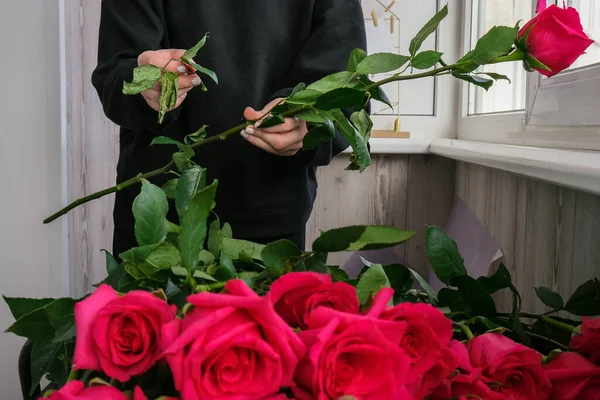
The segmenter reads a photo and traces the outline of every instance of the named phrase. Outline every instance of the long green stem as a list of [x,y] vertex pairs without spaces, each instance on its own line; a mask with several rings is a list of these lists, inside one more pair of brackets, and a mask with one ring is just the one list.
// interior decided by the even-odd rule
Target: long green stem
[[[80,198],[74,201],[65,207],[44,220],[44,224],[50,223],[77,207],[110,194],[121,191],[139,183],[143,180],[152,178],[170,172],[174,166],[174,162],[172,161],[162,167],[152,171],[140,174],[126,181],[111,187]],[[456,64],[447,66],[416,74],[404,75],[396,75],[368,85],[360,90],[367,91],[391,82],[419,79],[420,78],[441,75],[456,68]],[[214,142],[227,139],[231,135],[235,134],[256,121],[247,121],[228,130],[200,141],[191,146],[195,148]],[[305,109],[310,107],[310,105],[296,107],[282,114],[284,117],[293,115]]]

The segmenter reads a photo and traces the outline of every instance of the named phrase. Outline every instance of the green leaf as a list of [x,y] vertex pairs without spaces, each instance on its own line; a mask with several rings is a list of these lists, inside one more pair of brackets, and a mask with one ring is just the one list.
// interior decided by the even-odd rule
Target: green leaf
[[154,138],[151,143],[151,145],[173,145],[180,146],[183,144],[182,143],[176,140],[169,137],[161,136]]
[[305,83],[300,83],[296,85],[292,91],[289,97],[291,97],[302,91],[306,89],[306,87],[307,87]]
[[362,109],[362,110],[355,112],[351,115],[350,120],[357,129],[365,142],[369,141],[371,134],[371,130],[373,126],[373,123],[369,115],[366,110]]
[[335,282],[346,282],[350,280],[349,276],[348,275],[342,268],[335,266],[328,266],[329,271],[332,277]]
[[318,113],[315,109],[311,108],[310,109],[306,109],[294,115],[299,119],[310,123],[319,124],[325,122],[326,117],[325,117],[321,114]]
[[215,270],[214,274],[213,274],[217,281],[228,281],[236,278],[236,270],[231,260],[225,257],[221,257],[220,264]]
[[369,90],[369,92],[371,95],[372,99],[383,103],[387,105],[391,108],[393,108],[393,106],[384,90],[380,85],[379,87]]
[[347,65],[347,71],[355,73],[357,70],[358,65],[367,57],[367,54],[365,50],[359,48],[355,48],[351,53]]
[[120,258],[125,262],[130,264],[134,266],[138,266],[140,264],[144,263],[146,259],[160,244],[154,244],[150,245],[133,248],[119,255]]
[[310,129],[306,135],[303,140],[303,150],[309,150],[314,149],[332,140],[335,136],[335,128],[333,123],[330,119],[325,119],[323,124],[314,127]]
[[412,56],[416,55],[421,46],[426,39],[437,30],[437,28],[441,22],[445,19],[448,14],[448,6],[446,5],[431,18],[423,27],[411,41],[409,47],[409,51]]
[[285,121],[283,116],[278,114],[276,114],[270,116],[263,120],[261,124],[260,123],[260,128],[268,128],[279,125],[284,123]]
[[382,267],[383,268],[390,283],[391,288],[393,288],[396,294],[402,294],[410,290],[413,286],[413,280],[410,272],[408,268],[403,265],[399,264],[393,264]]
[[561,295],[555,292],[548,288],[544,287],[535,287],[535,291],[537,296],[545,305],[554,309],[561,309],[564,305],[564,301],[561,296]]
[[52,298],[39,299],[29,298],[14,298],[3,296],[4,301],[6,302],[15,320],[19,319],[25,315],[37,309],[42,308],[52,302],[56,300]]
[[453,76],[459,79],[473,84],[486,90],[486,91],[493,86],[493,80],[484,78],[477,75],[469,75],[457,74],[453,74]]
[[212,276],[202,271],[198,270],[195,270],[193,276],[195,277],[193,278],[203,279],[212,282],[216,282],[217,280]]
[[213,264],[216,258],[215,257],[212,253],[206,250],[202,250],[200,253],[199,257],[199,261],[205,266],[209,266]]
[[167,198],[171,199],[175,199],[176,187],[177,187],[178,179],[172,179],[168,181],[161,187],[161,188],[167,197]]
[[184,54],[182,58],[185,59],[189,60],[194,58],[197,54],[200,49],[204,46],[209,36],[208,32],[198,43],[191,48],[187,50]]
[[207,125],[205,125],[201,127],[195,132],[186,136],[185,135],[184,141],[186,145],[191,145],[200,141],[204,139],[207,135]]
[[330,91],[324,94],[316,100],[315,107],[321,110],[331,110],[341,108],[347,108],[358,109],[362,108],[365,102],[365,92],[356,89],[348,88],[339,88]]
[[64,343],[34,343],[31,352],[31,381],[32,383],[29,395],[32,396],[41,380],[47,375],[50,381],[59,385],[63,384],[67,379],[69,373],[69,369],[66,361],[67,353],[67,345]]
[[251,242],[243,240],[224,238],[222,245],[222,255],[224,255],[230,259],[235,261],[240,260],[242,253],[246,254],[255,260],[261,260],[261,254],[265,246],[264,245]]
[[323,95],[323,92],[311,89],[306,89],[295,94],[286,99],[286,102],[290,104],[303,105],[309,105],[314,104],[319,97]]
[[351,160],[352,164],[356,166],[362,173],[371,163],[371,159],[368,146],[364,139],[358,130],[352,125],[343,112],[339,110],[335,110],[332,114],[333,120],[344,138],[353,149],[353,157]]
[[231,226],[227,223],[224,224],[222,228],[219,220],[216,220],[211,223],[209,230],[208,243],[207,247],[209,251],[216,257],[220,256],[221,249],[224,238],[232,238],[232,231]]
[[491,296],[483,286],[478,281],[471,277],[466,275],[461,275],[453,278],[450,284],[453,286],[457,287],[458,291],[464,300],[475,314],[479,316],[492,317],[497,314],[496,306]]
[[205,75],[212,79],[217,85],[218,83],[218,77],[215,72],[209,69],[189,60],[184,60],[185,63],[190,65],[195,69],[197,73],[200,73]]
[[355,72],[356,75],[362,75],[384,73],[398,70],[400,68],[406,64],[410,59],[410,57],[392,53],[376,53],[368,56],[359,63]]
[[472,54],[472,61],[479,65],[483,65],[496,58],[508,54],[511,50],[517,38],[518,28],[516,27],[500,26],[495,26],[487,33],[479,39]]
[[170,303],[176,305],[180,310],[184,307],[186,303],[186,296],[184,292],[176,285],[170,280],[167,283],[165,292]]
[[136,95],[151,88],[161,79],[162,73],[160,68],[149,64],[136,67],[133,71],[133,78],[132,82],[125,82],[123,85],[123,94],[128,95]]
[[381,264],[376,264],[368,268],[368,269],[362,276],[356,286],[356,291],[360,304],[364,304],[384,287],[391,287],[387,276]]
[[218,182],[216,180],[213,184],[199,192],[191,199],[183,215],[181,227],[179,235],[179,242],[180,250],[184,267],[188,270],[193,270],[196,266],[199,260],[199,256],[201,251],[204,247],[207,231],[207,221],[215,199]]
[[[327,76],[307,86],[306,91],[310,90],[325,93],[335,89],[345,87],[349,84],[353,77],[352,72],[346,71],[335,73]],[[298,95],[301,93],[303,92],[299,92]]]
[[167,72],[161,76],[161,94],[159,98],[159,104],[160,108],[159,113],[159,122],[161,125],[168,110],[174,107],[173,97],[177,100],[178,84],[179,80],[177,75],[171,72]]
[[284,239],[271,243],[264,247],[261,253],[261,258],[271,277],[276,278],[287,272],[291,272],[291,268],[290,259],[294,260],[298,258],[302,255],[302,251],[292,242]]
[[176,188],[175,201],[176,208],[180,219],[182,218],[187,208],[190,201],[195,195],[206,187],[206,170],[198,166],[193,166],[182,173],[180,177]]
[[110,286],[117,290],[118,288],[118,283],[121,278],[126,274],[126,270],[119,263],[108,251],[104,250],[106,259],[107,278],[102,282]]
[[158,247],[150,253],[150,255],[146,258],[146,262],[152,266],[157,269],[164,270],[168,270],[175,266],[179,266],[182,262],[181,257],[179,251],[175,246],[170,243],[163,243]]
[[142,189],[139,195],[135,199],[133,205],[133,212],[135,219],[135,236],[140,246],[148,245],[162,242],[166,238],[167,232],[167,222],[166,217],[168,210],[168,202],[165,193],[157,186],[152,184],[146,180],[142,180]]
[[505,80],[511,83],[511,81],[509,77],[505,75],[500,74],[491,72],[478,72],[480,73],[476,73],[476,75],[486,75],[496,81],[501,80]]
[[600,315],[600,282],[596,277],[584,283],[577,288],[565,305],[565,309],[572,314],[579,316],[591,316]]
[[322,233],[315,241],[312,247],[314,252],[334,252],[351,251],[374,250],[392,247],[402,243],[414,236],[415,232],[401,230],[393,227],[383,226],[352,226],[332,230]]
[[183,172],[193,166],[191,159],[195,154],[195,153],[192,147],[187,145],[180,146],[180,151],[173,154],[173,160],[179,171]]
[[21,316],[7,331],[16,335],[28,338],[37,343],[44,343],[51,342],[54,338],[57,332],[61,327],[61,320],[74,313],[75,300],[70,298],[64,298],[55,300],[29,312]]
[[428,227],[425,236],[425,250],[431,266],[440,281],[447,284],[452,278],[463,275],[468,275],[462,258],[455,243],[443,230],[438,227]]
[[437,297],[434,290],[420,274],[414,270],[409,268],[409,270],[414,277],[420,285],[427,295],[428,298],[431,305],[435,306],[439,305]]
[[188,273],[188,272],[185,268],[181,267],[172,267],[171,270],[174,275],[183,277],[187,277]]
[[477,278],[477,281],[485,288],[488,293],[493,294],[498,291],[504,289],[509,288],[512,284],[511,277],[509,272],[503,264],[501,264],[495,273],[490,277],[486,277],[484,276]]
[[412,67],[419,69],[428,69],[436,65],[440,60],[443,54],[436,51],[429,50],[420,53],[416,55],[413,59],[411,63]]

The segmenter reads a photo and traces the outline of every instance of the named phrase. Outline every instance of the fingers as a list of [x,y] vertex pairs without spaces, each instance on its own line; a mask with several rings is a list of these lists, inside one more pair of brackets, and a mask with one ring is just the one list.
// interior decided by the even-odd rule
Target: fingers
[[[258,130],[268,133],[278,133],[289,132],[295,130],[300,127],[301,123],[297,118],[285,118],[284,123],[279,125],[274,126],[269,128],[262,128]],[[256,128],[260,128],[260,121],[254,125]]]
[[202,82],[200,77],[198,75],[194,74],[190,74],[188,75],[181,75],[179,78],[179,86],[180,90],[189,89],[199,86]]
[[285,148],[281,147],[283,142],[278,142],[272,143],[260,138],[253,135],[249,135],[242,131],[241,133],[244,138],[256,147],[260,148],[265,151],[275,155],[284,156],[292,156],[296,154],[302,147],[302,142],[296,143],[289,146]]

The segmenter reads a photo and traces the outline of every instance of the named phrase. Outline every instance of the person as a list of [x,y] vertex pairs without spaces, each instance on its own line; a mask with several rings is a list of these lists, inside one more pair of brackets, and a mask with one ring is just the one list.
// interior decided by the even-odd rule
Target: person
[[[120,127],[120,153],[117,168],[117,181],[121,182],[138,174],[158,168],[170,161],[175,146],[149,146],[155,136],[168,136],[178,140],[207,124],[209,134],[217,134],[239,124],[242,117],[252,121],[265,113],[278,99],[286,97],[299,82],[309,84],[329,74],[344,70],[351,52],[355,48],[367,49],[361,0],[102,0],[99,38],[98,63],[92,78],[107,117]],[[285,123],[268,129],[250,126],[240,134],[227,140],[198,148],[195,161],[207,170],[208,182],[219,179],[215,212],[222,222],[230,223],[236,238],[265,243],[284,238],[304,247],[306,224],[312,210],[317,188],[316,167],[327,164],[347,146],[339,134],[330,142],[312,151],[301,150],[303,137],[307,134],[306,123],[287,117]],[[193,61],[217,72],[219,85],[203,80],[209,91],[200,91],[200,77],[176,62],[169,63],[167,70],[179,74],[179,92],[176,107],[166,115],[163,125],[157,123],[158,97],[161,89],[158,85],[137,96],[122,95],[123,81],[131,81],[133,68],[149,63],[163,68],[171,58],[178,59],[209,31],[211,37]],[[113,252],[117,255],[136,246],[132,205],[139,190],[139,186],[116,193],[113,218],[115,226]],[[161,184],[173,176],[161,176],[152,183]],[[171,222],[178,222],[172,209],[168,217]]]

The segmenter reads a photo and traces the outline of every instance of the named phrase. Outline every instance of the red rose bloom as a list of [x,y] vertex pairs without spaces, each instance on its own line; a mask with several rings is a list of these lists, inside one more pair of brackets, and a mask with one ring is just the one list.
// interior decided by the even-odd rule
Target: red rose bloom
[[[448,360],[448,355],[443,357],[444,348],[450,343],[453,334],[452,327],[452,322],[433,306],[420,303],[404,303],[394,307],[387,307],[390,298],[393,294],[393,289],[382,289],[374,298],[372,307],[367,312],[368,316],[385,320],[406,322],[406,327],[403,335],[398,344],[411,358],[411,369],[409,375],[409,383],[422,381],[424,374],[437,364],[440,359]],[[439,368],[434,374],[440,374]]]
[[224,286],[228,294],[203,293],[189,296],[187,301],[194,306],[183,320],[176,320],[163,327],[163,344],[167,360],[170,366],[176,387],[185,400],[214,399],[256,400],[278,393],[281,387],[291,386],[296,366],[306,350],[302,342],[289,326],[275,312],[268,297],[260,297],[241,280],[231,280]]
[[542,357],[535,350],[519,344],[504,336],[498,334],[488,333],[471,339],[467,346],[472,367],[482,369],[482,380],[491,386],[493,390],[504,395],[507,399],[518,400],[529,400],[533,399],[540,400],[548,399],[551,392],[551,385],[542,363]]
[[581,334],[573,337],[570,342],[571,349],[584,355],[590,360],[596,364],[600,364],[600,318],[590,319],[584,316],[581,328]]
[[94,386],[86,389],[84,383],[80,381],[71,381],[57,391],[53,392],[46,400],[128,400],[128,398],[116,388],[109,386]]
[[320,306],[328,307],[350,313],[359,313],[359,304],[355,287],[343,282],[333,283],[330,275],[311,272],[297,272],[283,275],[272,284],[269,293],[277,313],[292,327],[306,329],[308,317],[313,310]]
[[524,26],[519,32],[518,37],[521,38],[529,31],[526,42],[527,53],[535,58],[548,67],[550,71],[543,69],[536,69],[541,73],[547,76],[555,75],[572,65],[586,50],[593,42],[584,32],[580,20],[579,14],[575,8],[562,8],[552,5],[541,12]]
[[550,400],[595,400],[600,399],[600,368],[583,357],[579,354],[567,352],[559,354],[546,365],[546,370],[552,384],[553,391]]
[[74,356],[74,369],[102,371],[110,377],[126,383],[132,376],[141,375],[149,370],[162,356],[160,337],[162,325],[171,321],[175,318],[174,312],[167,302],[145,291],[132,291],[120,297],[110,286],[101,285],[91,296],[75,305],[75,319],[77,334]]

